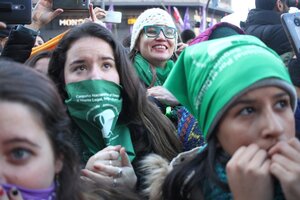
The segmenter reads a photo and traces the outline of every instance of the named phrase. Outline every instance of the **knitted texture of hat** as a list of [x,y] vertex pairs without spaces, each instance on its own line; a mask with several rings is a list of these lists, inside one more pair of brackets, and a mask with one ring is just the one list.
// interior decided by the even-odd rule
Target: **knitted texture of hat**
[[[132,51],[136,44],[136,42],[144,26],[151,25],[165,25],[171,27],[176,28],[176,27],[170,14],[164,10],[163,10],[159,8],[152,8],[144,11],[137,19],[133,26],[132,32],[131,39],[130,51]],[[177,36],[176,39],[177,41]]]
[[201,130],[206,138],[208,138],[221,117],[219,113],[224,114],[226,110],[226,106],[238,95],[243,93],[246,89],[263,80],[269,80],[264,82],[264,86],[274,86],[282,88],[290,95],[291,100],[291,104],[295,109],[296,93],[284,64],[279,56],[256,37],[247,35],[237,35],[203,42],[187,47],[180,55],[163,86],[170,91],[178,100],[184,106],[197,118]]
[[276,3],[276,0],[255,0],[255,4],[256,8],[260,9],[269,10],[273,10],[274,7]]

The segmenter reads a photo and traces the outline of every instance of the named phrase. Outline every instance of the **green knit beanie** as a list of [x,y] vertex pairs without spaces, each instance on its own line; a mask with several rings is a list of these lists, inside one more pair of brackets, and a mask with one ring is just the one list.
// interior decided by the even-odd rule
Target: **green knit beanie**
[[[296,103],[296,93],[284,64],[279,56],[262,42],[255,37],[247,35],[236,35],[228,37],[204,42],[188,47],[182,52],[164,85],[179,101],[182,105],[186,106],[189,110],[197,119],[205,137],[207,138],[216,126],[224,113],[233,99],[255,85],[266,86],[274,86],[279,87],[285,90],[289,93],[294,110]],[[256,84],[262,82],[264,84]]]

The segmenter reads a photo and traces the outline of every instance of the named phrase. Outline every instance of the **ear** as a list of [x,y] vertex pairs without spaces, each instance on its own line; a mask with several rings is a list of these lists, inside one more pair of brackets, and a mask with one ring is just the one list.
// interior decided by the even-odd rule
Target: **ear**
[[283,12],[284,8],[283,2],[281,0],[277,0],[276,3],[276,11],[281,12]]
[[63,157],[61,154],[57,159],[56,157],[55,164],[55,172],[56,174],[60,173],[63,167]]

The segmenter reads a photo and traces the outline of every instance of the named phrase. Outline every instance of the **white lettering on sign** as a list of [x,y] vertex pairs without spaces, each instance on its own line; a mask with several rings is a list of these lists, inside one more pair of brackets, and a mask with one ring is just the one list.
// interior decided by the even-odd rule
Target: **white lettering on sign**
[[82,24],[84,21],[84,19],[59,19],[59,26],[76,26]]

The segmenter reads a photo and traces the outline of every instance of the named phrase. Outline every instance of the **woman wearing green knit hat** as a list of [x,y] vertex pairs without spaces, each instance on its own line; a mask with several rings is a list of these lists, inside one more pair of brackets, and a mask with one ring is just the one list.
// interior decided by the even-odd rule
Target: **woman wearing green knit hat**
[[200,119],[199,124],[208,144],[189,161],[175,166],[173,170],[166,178],[163,185],[163,199],[264,199],[300,199],[299,185],[300,181],[300,143],[295,137],[295,133],[293,111],[296,105],[296,94],[292,85],[287,71],[279,56],[259,40],[253,36],[238,35],[212,41],[204,42],[187,48],[182,54],[164,85],[183,105],[187,107],[196,118]]

